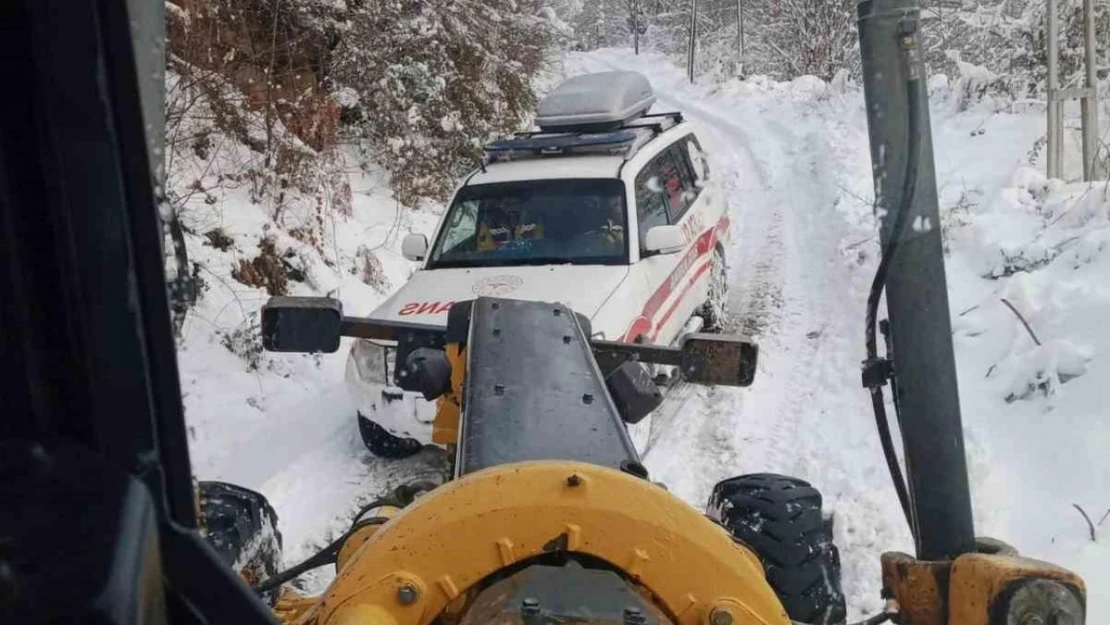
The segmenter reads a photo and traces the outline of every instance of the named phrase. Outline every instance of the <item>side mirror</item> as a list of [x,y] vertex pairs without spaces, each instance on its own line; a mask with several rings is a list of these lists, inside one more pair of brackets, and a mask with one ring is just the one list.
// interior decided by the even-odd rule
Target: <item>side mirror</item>
[[679,252],[685,248],[686,242],[681,227],[672,225],[662,225],[650,228],[646,233],[644,245],[644,251],[653,254],[671,254]]
[[428,249],[428,241],[424,234],[409,233],[402,241],[402,254],[405,259],[412,261],[421,261],[426,257]]
[[742,338],[710,334],[692,334],[684,337],[681,347],[681,374],[685,380],[698,384],[736,386],[750,386],[754,380],[758,358],[758,348],[756,344]]
[[310,297],[291,297],[277,296],[272,298],[262,307],[261,318],[262,343],[265,350],[274,352],[333,353],[339,350],[343,315],[341,301],[332,298]]

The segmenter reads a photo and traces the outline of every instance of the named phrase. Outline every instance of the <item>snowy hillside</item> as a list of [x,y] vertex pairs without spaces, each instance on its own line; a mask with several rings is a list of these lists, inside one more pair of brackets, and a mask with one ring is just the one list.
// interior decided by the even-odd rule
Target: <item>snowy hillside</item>
[[[648,75],[661,99],[656,109],[680,109],[692,118],[725,180],[737,239],[729,252],[734,324],[760,341],[762,364],[751,389],[683,388],[651,422],[644,457],[653,477],[696,506],[703,507],[714,481],[737,474],[770,471],[798,475],[821,489],[834,519],[852,617],[880,610],[878,554],[888,549],[913,551],[880,451],[867,394],[859,385],[865,295],[877,262],[878,244],[871,209],[871,173],[862,94],[854,84],[803,77],[784,84],[756,77],[713,85],[688,85],[684,72],[661,56],[606,50],[567,57],[567,74],[622,68]],[[1042,179],[1043,165],[1028,155],[1044,130],[1041,110],[1002,110],[988,103],[964,107],[962,82],[931,80],[933,126],[961,392],[978,533],[1010,541],[1026,553],[1074,568],[1086,578],[1090,591],[1090,624],[1110,622],[1110,518],[1097,526],[1110,507],[1110,415],[1103,407],[1110,395],[1101,385],[1110,373],[1110,334],[1104,321],[1110,314],[1110,189]],[[305,279],[289,285],[292,294],[331,294],[342,299],[348,313],[368,312],[414,270],[396,251],[405,232],[429,232],[436,222],[434,210],[410,211],[395,202],[382,175],[350,174],[351,215],[331,213],[320,245],[307,245],[274,231],[267,212],[232,190],[207,205],[190,229],[203,234],[218,226],[230,241],[191,240],[209,274],[198,308],[188,316],[180,356],[195,473],[262,489],[278,510],[290,565],[328,540],[358,505],[401,481],[435,474],[442,458],[432,450],[404,462],[381,462],[363,449],[341,379],[346,352],[316,358],[258,353],[256,312],[268,293],[232,279],[240,260],[256,258],[265,235]],[[1074,503],[1091,517],[1097,542]],[[330,574],[308,580],[319,589]]]

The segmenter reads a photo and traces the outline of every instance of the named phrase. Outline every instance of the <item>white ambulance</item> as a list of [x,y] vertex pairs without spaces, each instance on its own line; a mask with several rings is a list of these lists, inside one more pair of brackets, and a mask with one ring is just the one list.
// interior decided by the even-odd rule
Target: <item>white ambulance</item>
[[[422,234],[410,234],[403,242],[402,253],[422,266],[404,286],[372,313],[371,317],[445,326],[451,304],[481,296],[561,302],[590,319],[594,338],[669,344],[687,331],[718,329],[724,313],[729,216],[720,181],[714,177],[696,134],[679,112],[648,114],[656,99],[646,78],[635,72],[608,72],[571,77],[540,102],[536,122],[539,129],[488,144],[482,166],[462,182],[430,241]],[[414,454],[430,441],[436,406],[416,393],[404,392],[396,385],[393,344],[362,340],[353,345],[346,368],[346,384],[357,401],[360,432],[368,448],[378,456],[398,458]]]

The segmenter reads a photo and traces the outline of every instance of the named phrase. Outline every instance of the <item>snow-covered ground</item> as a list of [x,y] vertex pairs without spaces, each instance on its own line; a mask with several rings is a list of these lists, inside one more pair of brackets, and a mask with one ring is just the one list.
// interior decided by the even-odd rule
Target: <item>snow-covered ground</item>
[[[762,359],[756,384],[748,389],[681,388],[651,425],[644,458],[654,478],[700,508],[717,480],[740,473],[774,471],[805,477],[824,492],[844,565],[844,582],[853,616],[880,610],[878,555],[887,549],[913,551],[882,459],[868,398],[859,385],[864,304],[879,252],[871,210],[871,172],[862,96],[857,86],[802,78],[787,84],[755,79],[718,85],[689,85],[682,71],[662,57],[611,50],[567,57],[567,74],[623,67],[648,74],[661,98],[658,108],[679,108],[691,116],[726,182],[737,237],[729,258],[735,326],[760,341]],[[1030,164],[1029,152],[1044,129],[1041,111],[1004,111],[989,103],[962,107],[960,81],[931,80],[933,126],[942,217],[950,252],[947,266],[977,531],[1016,544],[1025,553],[1071,567],[1088,579],[1091,623],[1110,621],[1110,519],[1102,523],[1093,542],[1077,504],[1097,523],[1110,506],[1110,416],[1101,408],[1110,396],[1100,385],[1110,371],[1104,356],[1110,352],[1110,289],[1103,278],[1110,269],[1110,197],[1106,186],[1046,182]],[[402,480],[435,474],[441,459],[432,451],[402,463],[377,460],[362,448],[341,380],[344,352],[319,358],[265,355],[253,372],[220,341],[261,306],[266,292],[233,282],[228,270],[212,277],[201,307],[190,320],[180,356],[195,469],[201,478],[228,479],[261,489],[277,508],[289,563],[298,561],[341,529],[353,508]],[[368,311],[413,269],[397,253],[400,237],[409,230],[428,232],[436,215],[399,210],[380,176],[352,176],[354,212],[329,224],[325,255],[302,250],[311,278],[295,293],[335,293],[352,313]],[[252,249],[265,227],[265,212],[232,193],[211,210],[242,250]],[[358,276],[357,248],[372,247],[388,284],[370,287]],[[209,268],[228,262],[212,250]],[[329,575],[325,572],[309,584],[318,589]],[[1041,345],[1036,345],[1018,315],[1027,322]]]
[[[354,406],[342,383],[347,345],[336,354],[312,356],[262,353],[257,314],[269,296],[265,289],[247,286],[232,278],[232,268],[258,254],[258,242],[266,236],[275,242],[276,253],[305,274],[301,282],[289,282],[291,295],[331,295],[342,300],[345,314],[366,314],[409,277],[414,267],[399,254],[400,239],[409,231],[431,231],[439,217],[433,212],[412,211],[397,205],[383,175],[362,173],[351,164],[351,215],[333,214],[325,226],[326,242],[318,250],[286,235],[269,221],[265,205],[250,203],[244,190],[229,191],[211,205],[199,200],[184,213],[188,229],[202,234],[217,227],[233,241],[226,250],[219,250],[197,236],[190,241],[191,260],[202,264],[206,289],[198,307],[188,315],[178,356],[190,438],[190,449],[194,472],[199,479],[220,479],[265,492],[278,513],[287,561],[293,565],[349,527],[349,516],[361,505],[395,486],[417,478],[437,476],[443,455],[430,450],[403,462],[385,462],[366,452],[357,432]],[[375,258],[371,285],[365,279],[365,249]],[[321,580],[310,581],[309,588],[320,589],[331,574],[321,570]]]

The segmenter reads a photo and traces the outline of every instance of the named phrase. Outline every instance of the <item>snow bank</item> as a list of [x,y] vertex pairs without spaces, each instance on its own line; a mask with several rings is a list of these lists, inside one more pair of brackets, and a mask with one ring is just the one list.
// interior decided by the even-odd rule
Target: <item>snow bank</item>
[[[411,275],[415,265],[399,255],[400,240],[410,231],[430,233],[438,216],[402,207],[393,198],[384,174],[361,172],[352,154],[343,154],[351,196],[349,214],[333,210],[321,213],[321,239],[314,244],[290,235],[298,215],[286,214],[280,225],[269,202],[254,202],[245,187],[198,195],[185,206],[182,215],[191,262],[204,286],[198,303],[187,315],[177,353],[195,476],[238,483],[262,491],[275,507],[285,542],[286,564],[296,564],[346,527],[348,511],[411,475],[426,470],[432,460],[424,456],[384,468],[366,453],[358,437],[354,407],[342,385],[347,342],[333,355],[272,354],[261,350],[258,312],[270,295],[266,288],[246,285],[235,277],[242,264],[259,257],[261,245],[272,245],[273,259],[285,268],[288,294],[337,297],[347,314],[366,314]],[[307,589],[318,590],[331,578],[326,571],[308,581]]]
[[[1096,543],[1088,541],[1086,524],[1072,505],[1077,504],[1098,518],[1110,508],[1110,415],[1106,411],[1110,334],[1105,321],[1110,315],[1110,290],[1104,285],[1110,262],[1105,249],[1110,232],[1106,183],[1092,185],[1048,180],[1027,162],[1006,166],[1034,141],[1044,124],[1039,113],[1024,115],[992,115],[984,123],[989,138],[997,127],[1002,134],[1027,137],[1022,143],[1000,142],[989,149],[1003,156],[941,177],[941,186],[957,180],[963,188],[962,219],[949,230],[948,274],[965,428],[991,449],[992,463],[981,467],[975,494],[980,531],[1007,539],[1027,554],[1069,566],[1087,579],[1089,597],[1089,624],[1110,620],[1110,562],[1106,530]],[[938,159],[948,150],[961,150],[955,132],[938,150]],[[946,120],[942,128],[979,113],[964,113]],[[981,137],[968,134],[961,143],[979,146]],[[991,520],[984,524],[979,512],[986,508]]]
[[1086,373],[1092,353],[1062,340],[1055,340],[1015,356],[999,365],[999,373],[1009,379],[1001,396],[1007,402],[1028,399],[1037,394],[1048,396],[1055,396],[1063,384]]
[[[367,314],[415,269],[399,252],[400,239],[410,231],[428,232],[434,226],[436,215],[409,211],[398,207],[381,176],[359,175],[351,177],[353,199],[351,216],[332,213],[324,231],[326,239],[317,247],[297,239],[273,222],[265,205],[251,202],[245,191],[228,191],[217,203],[186,207],[182,219],[192,235],[187,235],[191,261],[199,267],[199,276],[205,285],[198,305],[186,316],[178,358],[181,371],[194,470],[201,478],[233,481],[257,488],[281,468],[279,463],[289,459],[271,455],[272,462],[256,462],[250,446],[258,444],[258,428],[268,427],[287,406],[299,406],[322,390],[340,385],[346,352],[317,356],[263,353],[258,335],[259,311],[270,295],[265,288],[243,284],[234,276],[241,263],[258,256],[263,240],[272,242],[275,254],[289,274],[289,295],[325,295],[340,298],[347,314]],[[217,230],[227,238],[226,249],[217,249],[205,234]],[[365,275],[367,260],[381,273],[368,285]],[[272,426],[295,431],[295,422]],[[335,420],[349,426],[351,413]],[[290,440],[289,454],[297,453],[295,440]],[[317,423],[323,431],[329,425]]]

